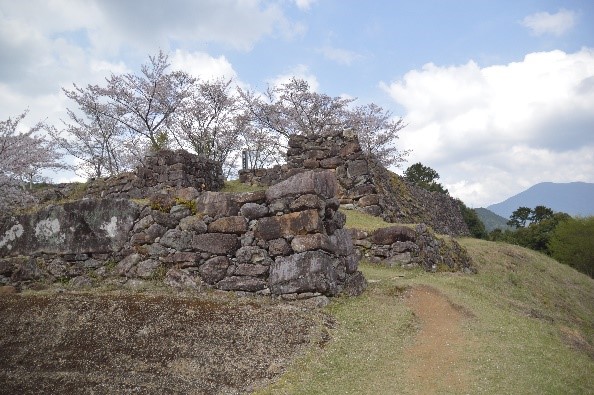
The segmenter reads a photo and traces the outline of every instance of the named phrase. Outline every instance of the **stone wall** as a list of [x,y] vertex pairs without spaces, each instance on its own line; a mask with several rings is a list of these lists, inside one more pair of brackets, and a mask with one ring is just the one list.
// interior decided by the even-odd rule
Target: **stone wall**
[[287,154],[287,164],[273,168],[239,172],[241,182],[263,185],[272,185],[293,174],[308,170],[332,169],[335,173],[339,184],[339,202],[349,208],[354,208],[394,223],[425,223],[431,226],[436,232],[453,235],[468,235],[469,231],[455,199],[436,192],[430,192],[406,182],[403,178],[385,168],[363,153],[355,133],[346,129],[322,136],[305,136],[299,135],[291,137]]
[[144,159],[142,164],[133,172],[125,173],[105,179],[95,180],[89,183],[87,197],[138,198],[146,198],[165,189],[192,187],[199,191],[217,191],[221,189],[224,183],[224,179],[220,163],[195,155],[183,150],[161,150],[154,152],[150,152]]
[[350,230],[354,245],[369,262],[391,266],[400,266],[406,268],[421,267],[425,270],[433,272],[440,271],[461,271],[472,274],[476,271],[466,250],[450,237],[437,237],[425,224],[419,224],[415,228],[398,225],[380,229],[370,233],[354,229]]
[[339,202],[335,197],[338,186],[333,172],[303,172],[264,191],[234,194],[206,191],[193,200],[177,199],[173,196],[156,195],[149,204],[144,205],[121,199],[88,199],[60,205],[53,205],[32,214],[9,218],[0,222],[0,283],[21,286],[37,281],[53,282],[57,281],[83,285],[113,281],[124,283],[132,281],[157,280],[175,287],[199,288],[203,286],[228,291],[238,291],[278,295],[288,298],[323,295],[332,296],[340,293],[359,294],[365,288],[365,279],[357,269],[358,261],[349,232],[343,228],[346,216],[338,210]]

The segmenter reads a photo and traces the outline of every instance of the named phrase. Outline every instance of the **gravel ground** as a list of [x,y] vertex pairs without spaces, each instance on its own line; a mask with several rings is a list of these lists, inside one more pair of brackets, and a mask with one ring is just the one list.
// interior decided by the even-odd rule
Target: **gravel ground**
[[44,291],[0,296],[0,393],[5,394],[116,394],[131,393],[154,394],[239,394],[248,393],[278,377],[293,358],[311,344],[319,344],[324,319],[319,311],[285,303],[276,303],[268,299],[192,296],[171,293],[99,292],[66,292]]

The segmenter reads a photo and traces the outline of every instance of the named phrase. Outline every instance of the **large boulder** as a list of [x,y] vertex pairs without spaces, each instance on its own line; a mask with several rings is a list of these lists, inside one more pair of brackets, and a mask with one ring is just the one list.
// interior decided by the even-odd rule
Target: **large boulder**
[[119,251],[127,240],[129,232],[139,216],[140,208],[136,203],[122,199],[87,199],[59,205],[53,205],[34,213],[11,218],[0,224],[0,256],[17,255],[30,255],[43,253],[54,254],[107,253]]
[[245,233],[248,229],[246,218],[242,216],[232,216],[228,217],[224,217],[217,220],[208,225],[208,231],[212,233],[229,233],[240,234]]
[[397,242],[415,241],[417,236],[416,232],[412,229],[404,226],[397,225],[376,230],[371,237],[371,241],[375,244],[382,245],[390,245]]
[[214,284],[219,281],[225,278],[226,273],[230,263],[228,258],[223,256],[217,256],[208,260],[202,265],[200,266],[199,271],[201,277],[206,283],[210,284]]
[[271,217],[266,217],[259,219],[256,225],[254,233],[256,238],[267,240],[276,239],[282,237],[301,235],[319,232],[322,228],[322,222],[318,214],[317,210],[307,210]]
[[196,199],[196,208],[198,212],[213,218],[217,218],[231,216],[236,216],[239,212],[240,205],[232,199],[230,194],[219,192],[205,192]]
[[285,197],[310,194],[314,194],[327,199],[334,197],[338,190],[338,184],[334,172],[328,170],[323,171],[308,171],[297,174],[291,177],[286,180],[272,186],[266,192],[267,201],[271,201]]
[[222,233],[220,234],[206,233],[193,236],[192,246],[194,250],[219,255],[233,255],[241,245],[236,235],[232,234],[226,234]]
[[338,277],[333,264],[334,259],[329,255],[320,251],[309,251],[301,253],[295,254],[285,257],[278,257],[274,263],[270,266],[269,287],[273,294],[303,293],[306,292],[318,292],[330,296],[337,294],[340,291],[337,283]]

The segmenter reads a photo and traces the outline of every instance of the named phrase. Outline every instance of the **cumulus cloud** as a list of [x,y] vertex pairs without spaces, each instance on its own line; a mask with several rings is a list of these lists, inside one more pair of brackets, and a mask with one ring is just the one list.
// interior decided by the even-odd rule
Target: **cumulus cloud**
[[317,78],[309,69],[306,65],[300,64],[291,69],[286,73],[280,74],[266,81],[272,86],[279,86],[287,83],[293,78],[301,79],[307,81],[312,91],[318,91],[319,85]]
[[525,17],[521,23],[526,27],[530,29],[533,34],[538,36],[546,34],[551,34],[557,36],[561,36],[572,28],[575,24],[577,17],[576,13],[572,11],[561,9],[557,13],[551,14],[547,12],[539,12]]
[[484,205],[497,202],[538,182],[559,180],[594,181],[594,111],[594,50],[585,48],[573,54],[556,51],[527,54],[523,61],[481,68],[473,60],[464,65],[445,67],[427,63],[422,69],[407,72],[401,80],[382,85],[394,100],[405,108],[408,125],[401,133],[400,143],[407,149],[413,149],[412,159],[436,168],[453,194],[474,205]]
[[[157,44],[164,47],[169,41],[186,42],[210,41],[224,44],[242,50],[250,50],[256,42],[265,36],[279,32],[287,37],[302,31],[302,26],[293,24],[286,18],[279,4],[258,1],[220,0],[193,1],[189,0],[173,0],[166,2],[155,0],[144,1],[140,7],[136,2],[112,0],[97,2],[110,29],[95,32],[101,39],[116,38],[109,43],[118,42],[117,37],[124,37],[132,43],[143,45]],[[102,36],[102,32],[108,32],[109,35]]]
[[227,79],[235,79],[237,75],[230,62],[223,55],[217,58],[213,57],[206,53],[202,52],[189,52],[177,49],[170,59],[172,68],[178,70],[182,70],[187,72],[193,76],[198,77],[204,80]]
[[356,52],[343,49],[326,46],[326,47],[321,48],[317,51],[322,54],[325,58],[340,64],[349,65],[354,61],[362,58],[362,56]]
[[[74,82],[81,85],[100,83],[112,72],[120,73],[138,70],[140,64],[147,61],[147,54],[155,53],[159,49],[204,47],[206,43],[214,43],[245,51],[266,35],[279,35],[287,37],[302,31],[302,27],[287,20],[279,4],[252,0],[209,0],[197,2],[188,0],[172,0],[166,4],[155,0],[147,0],[140,5],[136,2],[110,0],[104,1],[32,0],[25,2],[0,0],[0,51],[6,62],[0,62],[0,107],[6,111],[15,107],[31,108],[30,116],[37,112],[41,115],[50,109],[34,109],[39,99],[50,96],[56,98],[61,96],[60,87],[69,87]],[[225,56],[214,58],[203,52],[188,49],[174,52],[171,60],[178,66],[204,77],[237,77],[235,72]],[[42,118],[55,118],[51,113]]]

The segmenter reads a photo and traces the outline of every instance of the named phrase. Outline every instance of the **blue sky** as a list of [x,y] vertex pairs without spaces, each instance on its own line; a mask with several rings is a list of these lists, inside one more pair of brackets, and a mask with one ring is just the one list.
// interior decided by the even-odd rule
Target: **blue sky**
[[[307,79],[316,90],[334,96],[344,95],[357,98],[358,105],[374,101],[408,122],[397,145],[412,150],[405,167],[419,161],[436,169],[452,194],[474,207],[496,203],[539,182],[594,181],[594,2],[590,0],[491,1],[299,0],[259,1],[255,0],[163,1],[78,0],[28,1],[0,0],[0,120],[29,109],[28,123],[44,120],[58,125],[70,104],[61,92],[61,87],[99,83],[111,72],[137,71],[148,55],[162,49],[169,51],[172,64],[205,79],[222,76],[233,77],[238,85],[260,90],[294,76]],[[54,179],[62,182],[73,175],[60,172]]]

